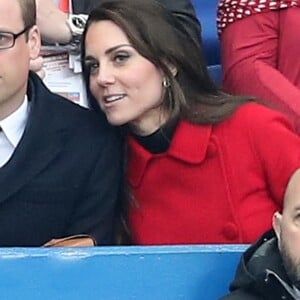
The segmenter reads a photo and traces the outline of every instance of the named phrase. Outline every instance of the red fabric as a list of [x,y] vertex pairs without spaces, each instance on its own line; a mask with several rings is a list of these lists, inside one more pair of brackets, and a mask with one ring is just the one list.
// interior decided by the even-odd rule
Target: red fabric
[[251,15],[269,11],[283,9],[291,7],[295,7],[300,6],[300,0],[220,0],[218,5],[217,14],[217,26],[219,34],[230,24],[234,22],[242,19]]
[[244,94],[258,97],[270,103],[288,115],[290,120],[296,124],[298,134],[300,131],[300,61],[299,57],[300,49],[300,36],[299,32],[300,24],[300,7],[257,14],[234,23],[227,27],[223,32],[221,36],[221,47],[223,82],[223,89],[227,92],[234,94]]
[[61,10],[66,13],[69,13],[70,12],[69,7],[69,0],[59,0],[59,6],[60,10]]
[[158,244],[231,243],[250,243],[257,239],[263,232],[271,227],[272,214],[281,207],[285,189],[290,177],[300,166],[300,139],[292,130],[289,122],[280,114],[257,104],[245,104],[230,119],[214,126],[203,126],[182,122],[178,126],[169,149],[165,154],[150,154],[132,138],[129,138],[129,157],[128,176],[134,199],[129,210],[129,224],[132,231],[134,243],[147,245]]

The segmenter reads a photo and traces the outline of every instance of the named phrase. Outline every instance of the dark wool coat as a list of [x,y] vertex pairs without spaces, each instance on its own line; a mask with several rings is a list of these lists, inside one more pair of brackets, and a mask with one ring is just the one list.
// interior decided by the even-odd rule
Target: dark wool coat
[[30,108],[29,116],[25,131],[11,158],[0,170],[0,246],[40,246],[51,239],[76,234],[89,234],[100,244],[110,244],[112,240],[112,226],[115,206],[119,189],[121,174],[121,152],[120,141],[113,128],[94,113],[50,92],[45,86],[38,76],[32,73],[30,77],[27,92]]

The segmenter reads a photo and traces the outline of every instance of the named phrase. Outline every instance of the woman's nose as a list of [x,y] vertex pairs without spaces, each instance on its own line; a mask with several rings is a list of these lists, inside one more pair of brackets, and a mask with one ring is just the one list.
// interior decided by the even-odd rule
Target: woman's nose
[[97,76],[97,83],[102,86],[106,86],[114,83],[115,81],[115,77],[113,73],[113,72],[109,66],[103,66],[103,65],[99,68]]

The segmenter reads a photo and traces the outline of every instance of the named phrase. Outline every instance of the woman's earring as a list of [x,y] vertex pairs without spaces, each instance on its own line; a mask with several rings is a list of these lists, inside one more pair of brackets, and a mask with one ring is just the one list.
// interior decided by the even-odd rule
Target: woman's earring
[[166,88],[170,87],[170,82],[168,78],[167,77],[163,77],[162,84],[163,87]]

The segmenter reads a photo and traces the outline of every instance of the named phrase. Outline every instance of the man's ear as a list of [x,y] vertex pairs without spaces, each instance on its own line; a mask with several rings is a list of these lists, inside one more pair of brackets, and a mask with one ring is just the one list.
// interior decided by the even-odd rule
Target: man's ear
[[272,225],[276,235],[279,243],[280,243],[281,230],[282,216],[279,212],[275,212],[272,219]]
[[40,32],[37,26],[35,24],[33,27],[29,29],[28,34],[28,43],[30,59],[36,59],[39,55],[41,47],[41,39]]

